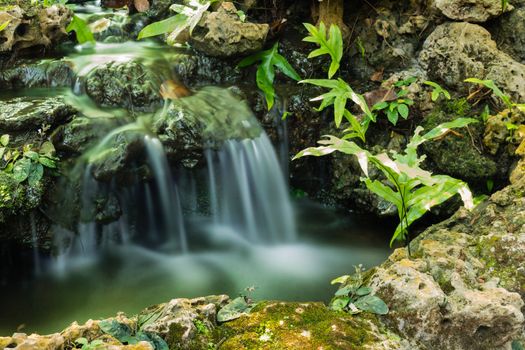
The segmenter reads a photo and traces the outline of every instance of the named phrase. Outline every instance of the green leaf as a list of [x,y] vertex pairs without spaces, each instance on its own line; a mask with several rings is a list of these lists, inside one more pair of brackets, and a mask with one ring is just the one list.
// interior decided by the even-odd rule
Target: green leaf
[[85,337],[81,337],[77,339],[76,338],[75,343],[82,345],[87,345],[89,343],[87,339]]
[[10,23],[10,20],[7,21],[0,24],[0,32],[7,28],[7,27]]
[[27,158],[22,158],[15,163],[13,170],[13,177],[16,182],[20,183],[26,180],[28,177],[30,173],[31,164],[31,160]]
[[24,153],[24,157],[31,159],[33,161],[38,161],[39,156],[37,152],[31,151],[27,151],[25,152]]
[[95,38],[94,40],[93,34],[87,24],[83,19],[76,15],[75,14],[66,29],[67,33],[74,31],[76,35],[77,40],[79,44],[83,44],[87,42],[95,43]]
[[225,322],[233,320],[238,318],[250,312],[255,305],[248,304],[245,298],[241,296],[233,300],[219,311],[217,314],[217,318],[218,322]]
[[512,108],[513,104],[509,96],[505,95],[496,85],[493,80],[484,80],[473,78],[469,78],[464,81],[471,83],[481,85],[493,91],[494,94],[502,100],[507,107],[508,108]]
[[110,335],[115,338],[121,342],[124,342],[132,336],[132,331],[130,327],[125,324],[120,323],[114,319],[112,320],[103,320],[99,322],[99,326],[102,331]]
[[315,57],[328,54],[331,58],[331,62],[329,70],[328,77],[332,78],[339,69],[341,60],[343,55],[343,42],[341,30],[335,25],[331,25],[328,36],[326,32],[326,25],[321,21],[319,28],[307,23],[303,24],[310,34],[311,35],[303,39],[303,41],[314,43],[320,46],[320,48],[315,50],[310,53],[309,58]]
[[368,287],[360,287],[356,292],[355,294],[359,296],[364,296],[370,294],[372,292],[372,288]]
[[275,67],[284,74],[295,80],[300,80],[301,78],[298,74],[283,56],[278,53],[278,43],[275,43],[271,49],[257,53],[242,60],[238,65],[238,67],[246,67],[260,61],[256,75],[256,83],[260,90],[264,93],[268,110],[270,110],[273,106],[275,98],[275,91],[273,84],[275,77]]
[[374,295],[367,295],[360,298],[353,304],[358,308],[363,311],[370,312],[376,314],[383,315],[387,314],[389,310],[387,305],[378,297]]
[[137,343],[141,341],[145,341],[151,344],[155,350],[169,350],[169,347],[165,340],[158,335],[154,333],[150,332],[139,331],[133,338],[136,342]]
[[398,118],[398,113],[397,109],[389,109],[387,113],[387,117],[390,122],[395,126],[397,124]]
[[407,119],[409,115],[409,109],[407,105],[405,104],[399,104],[397,108],[398,111],[402,118]]
[[372,108],[373,111],[378,110],[382,110],[388,107],[389,107],[389,103],[385,101],[381,101],[381,102],[376,103]]
[[178,28],[186,28],[188,18],[182,14],[178,14],[161,21],[152,23],[143,28],[139,33],[137,39],[140,40],[144,38],[151,37],[164,34],[173,32]]
[[54,146],[51,142],[47,141],[41,145],[39,152],[42,155],[48,156],[52,156],[54,155],[56,151]]
[[348,305],[350,301],[350,297],[346,296],[347,297],[339,297],[333,300],[330,306],[332,310],[338,311],[342,311]]
[[10,139],[10,135],[6,134],[5,134],[0,137],[0,144],[5,147],[6,146],[9,144]]
[[336,291],[335,296],[347,296],[353,289],[353,288],[349,286],[346,286],[341,288]]
[[28,182],[30,186],[36,186],[39,182],[42,179],[44,170],[42,165],[38,163],[34,164],[31,164],[31,165],[28,177]]
[[54,169],[57,167],[56,164],[55,160],[49,158],[45,156],[43,156],[38,158],[38,162],[44,166],[48,168],[50,168]]
[[335,278],[331,281],[331,285],[339,284],[343,284],[346,283],[351,276],[347,275],[346,275]]

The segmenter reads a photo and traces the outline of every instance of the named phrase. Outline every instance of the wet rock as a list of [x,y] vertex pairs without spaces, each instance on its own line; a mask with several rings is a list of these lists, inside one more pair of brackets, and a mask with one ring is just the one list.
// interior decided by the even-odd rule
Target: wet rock
[[129,109],[136,108],[140,110],[151,110],[160,105],[161,99],[159,92],[159,87],[162,82],[160,77],[141,63],[133,61],[122,63],[111,62],[95,69],[87,76],[85,83],[85,89],[87,93],[98,105],[108,107],[121,107]]
[[243,55],[261,50],[266,39],[269,29],[268,24],[259,24],[242,22],[233,3],[224,1],[216,12],[206,13],[201,21],[192,34],[190,40],[190,44],[198,50],[203,52],[210,56],[229,57]]
[[219,349],[227,350],[260,349],[280,349],[284,350],[305,349],[382,349],[414,349],[407,341],[388,331],[382,326],[374,316],[361,315],[357,318],[345,313],[331,311],[323,303],[262,302],[253,309],[249,314],[231,322],[226,323],[218,330],[227,337]]
[[234,84],[242,80],[242,73],[240,69],[235,66],[230,62],[219,58],[207,56],[197,51],[189,53],[181,53],[172,58],[175,73],[180,81],[189,87],[199,87],[209,85],[229,85]]
[[437,27],[435,31],[427,38],[418,59],[432,80],[444,82],[447,86],[464,91],[465,87],[464,79],[472,77],[493,80],[501,89],[515,100],[520,101],[525,100],[525,65],[515,61],[508,55],[498,49],[489,32],[481,26],[468,23],[447,23]]
[[[490,19],[501,15],[504,11],[502,1],[486,0],[435,0],[435,6],[447,17],[454,20],[470,22],[485,22]],[[512,6],[507,6],[506,11],[512,10]]]
[[524,323],[522,309],[524,305],[522,298],[525,294],[525,275],[520,271],[525,252],[525,184],[524,177],[516,176],[513,184],[492,196],[489,201],[481,204],[472,211],[460,210],[450,219],[427,230],[411,243],[412,257],[408,258],[406,249],[397,249],[387,262],[371,272],[370,283],[391,308],[387,317],[388,323],[404,335],[420,342],[428,348],[453,349],[492,349],[509,347],[512,340],[520,337]]
[[30,48],[44,47],[48,47],[57,43],[68,35],[65,29],[72,18],[73,12],[65,6],[59,5],[55,5],[47,7],[35,6],[22,8],[16,4],[0,11],[0,23],[10,22],[6,28],[0,32],[0,52],[19,51]]
[[77,112],[74,108],[65,103],[63,99],[59,97],[40,98],[38,97],[20,97],[7,100],[0,100],[0,129],[5,132],[31,130],[35,131],[43,126],[47,125],[54,126],[64,122],[71,118]]
[[[483,151],[482,140],[484,133],[484,127],[482,123],[478,123],[469,126],[468,128],[446,136],[438,140],[430,141],[422,145],[422,152],[427,155],[427,159],[433,163],[431,167],[436,173],[445,174],[467,181],[471,184],[485,184],[487,180],[497,177],[505,180],[510,164],[503,162],[501,158],[498,163]],[[448,103],[447,102],[445,107],[437,108],[431,113],[426,116],[422,124],[425,130],[430,130],[442,123],[451,121],[457,118],[466,117],[471,106],[464,100],[456,100]]]
[[13,65],[0,67],[0,88],[9,89],[34,88],[68,87],[73,85],[75,75],[69,63],[64,60],[40,60],[36,61],[30,60],[23,60]]
[[26,183],[22,184],[17,183],[12,174],[0,171],[0,223],[4,223],[8,218],[17,215],[22,215],[35,208],[40,204],[44,190],[44,186],[41,182],[34,186],[30,186]]
[[501,17],[497,21],[491,28],[491,32],[493,33],[494,40],[499,44],[500,49],[512,56],[516,60],[525,63],[525,7],[520,7]]
[[144,331],[151,332],[159,335],[165,339],[170,348],[183,349],[205,349],[212,340],[212,333],[217,326],[216,317],[218,310],[226,305],[229,301],[229,297],[225,295],[221,295],[190,299],[174,299],[167,303],[151,307],[143,311],[138,317],[151,320],[143,328]]

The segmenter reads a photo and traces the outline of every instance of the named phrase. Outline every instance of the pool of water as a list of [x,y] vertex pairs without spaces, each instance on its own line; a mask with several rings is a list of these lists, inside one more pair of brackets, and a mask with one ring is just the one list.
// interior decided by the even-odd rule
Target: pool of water
[[213,243],[185,254],[170,254],[144,248],[137,245],[115,246],[95,257],[70,259],[66,270],[53,269],[52,261],[42,261],[48,268],[38,276],[23,279],[0,286],[0,334],[8,335],[16,331],[47,333],[59,331],[74,321],[84,322],[90,318],[110,317],[120,311],[133,314],[150,305],[181,297],[194,297],[212,294],[228,294],[233,297],[246,292],[245,288],[256,287],[252,295],[256,299],[272,299],[306,301],[319,300],[328,302],[335,289],[330,283],[331,279],[353,271],[353,266],[360,264],[370,267],[381,263],[389,253],[388,240],[391,224],[335,211],[307,201],[294,204],[300,233],[296,242],[272,245],[259,245],[238,240],[217,228]]

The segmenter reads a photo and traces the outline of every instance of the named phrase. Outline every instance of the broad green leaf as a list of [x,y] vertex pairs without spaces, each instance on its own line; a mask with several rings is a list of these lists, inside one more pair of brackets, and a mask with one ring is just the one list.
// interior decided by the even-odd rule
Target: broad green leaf
[[370,312],[376,314],[383,315],[387,314],[389,310],[387,305],[378,297],[374,295],[367,295],[360,298],[353,304],[358,308],[363,311]]
[[7,146],[9,143],[10,139],[10,135],[9,134],[5,134],[0,137],[0,144],[3,146]]
[[217,316],[217,322],[225,322],[233,320],[238,318],[245,314],[249,313],[255,305],[248,304],[245,299],[245,298],[241,296],[233,300],[227,305],[218,311]]
[[53,168],[53,169],[57,167],[56,164],[55,160],[49,158],[45,156],[43,156],[38,158],[38,162],[44,166],[48,168]]
[[140,40],[144,38],[151,37],[164,34],[173,32],[177,29],[180,28],[184,29],[188,18],[182,14],[178,14],[161,21],[152,23],[145,27],[140,31],[137,39]]
[[39,156],[37,152],[31,151],[27,151],[25,152],[24,153],[24,157],[31,159],[33,161],[38,161]]
[[36,186],[42,178],[43,176],[44,169],[42,165],[38,163],[33,163],[32,165],[31,163],[30,171],[28,177],[28,182],[30,186]]
[[351,276],[347,275],[343,275],[343,276],[338,277],[334,279],[331,281],[331,285],[339,284],[343,284],[346,283]]
[[268,109],[269,110],[273,107],[275,96],[275,91],[273,84],[275,77],[275,67],[277,67],[282,73],[295,80],[300,80],[301,78],[298,74],[283,56],[278,53],[278,43],[275,43],[271,49],[257,53],[242,60],[238,65],[238,67],[246,67],[260,61],[257,71],[256,76],[257,87],[264,93]]
[[399,104],[397,109],[400,115],[405,119],[407,119],[409,115],[409,109],[407,105],[405,104]]
[[83,19],[76,15],[75,14],[66,29],[67,33],[74,31],[76,35],[77,40],[79,44],[83,44],[87,42],[95,43],[95,38],[94,40],[93,34],[87,24]]
[[352,290],[352,287],[348,286],[346,286],[341,288],[336,291],[335,296],[345,296],[349,294]]
[[132,336],[132,331],[130,327],[125,324],[120,323],[114,319],[112,320],[102,320],[99,322],[99,326],[102,331],[110,335],[120,341],[124,342]]
[[[154,333],[150,332],[139,331],[134,335],[136,336],[129,338],[136,342],[137,343],[141,341],[145,341],[151,344],[155,350],[169,350],[169,347],[165,340],[158,335]],[[130,342],[128,342],[128,344],[133,344]]]
[[26,180],[28,177],[30,173],[31,164],[31,160],[27,158],[22,158],[15,163],[13,169],[13,176],[14,180],[20,183]]
[[395,109],[389,109],[387,112],[387,117],[390,122],[395,126],[397,124],[398,118],[398,111]]
[[339,311],[340,311],[344,310],[347,305],[348,305],[350,301],[350,297],[346,296],[347,297],[341,297],[335,298],[332,302],[330,306],[332,310]]
[[382,198],[392,203],[397,207],[402,206],[402,199],[399,193],[395,192],[394,190],[377,180],[372,181],[368,178],[364,179],[367,188]]
[[39,152],[42,155],[49,156],[53,156],[56,151],[54,146],[51,142],[47,141],[41,145]]
[[359,296],[364,296],[370,294],[372,292],[372,288],[368,287],[360,287],[356,292],[355,294]]

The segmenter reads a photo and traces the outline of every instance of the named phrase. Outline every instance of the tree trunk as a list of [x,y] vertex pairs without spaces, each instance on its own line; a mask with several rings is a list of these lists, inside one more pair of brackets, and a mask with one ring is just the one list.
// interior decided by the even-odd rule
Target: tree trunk
[[316,10],[312,11],[312,14],[316,17],[318,17],[317,24],[319,25],[322,21],[328,29],[332,24],[336,25],[340,28],[345,38],[349,35],[349,28],[345,25],[343,20],[344,10],[344,0],[313,0],[318,3],[318,7],[316,6]]

